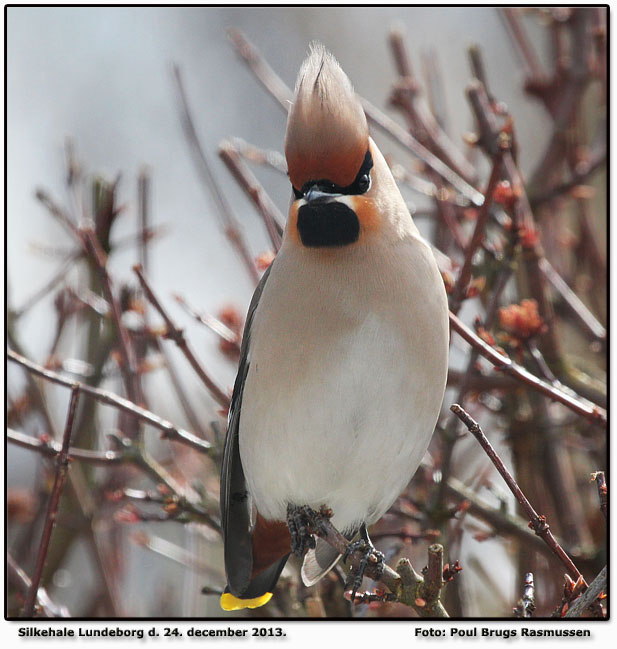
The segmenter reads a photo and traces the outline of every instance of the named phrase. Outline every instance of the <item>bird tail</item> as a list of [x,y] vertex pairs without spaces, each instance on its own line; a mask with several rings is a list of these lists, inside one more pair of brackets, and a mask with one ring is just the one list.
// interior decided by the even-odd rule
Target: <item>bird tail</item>
[[291,542],[288,528],[284,522],[266,520],[258,513],[250,537],[250,548],[240,543],[236,546],[234,537],[228,539],[230,551],[226,553],[226,564],[228,585],[221,597],[220,604],[224,610],[236,610],[263,606],[270,600],[274,588],[290,554]]
[[272,596],[272,592],[287,561],[289,555],[287,555],[253,578],[247,587],[240,596],[236,596],[229,591],[229,587],[226,588],[220,599],[220,605],[223,610],[231,611],[249,608],[253,609],[264,605],[268,603]]

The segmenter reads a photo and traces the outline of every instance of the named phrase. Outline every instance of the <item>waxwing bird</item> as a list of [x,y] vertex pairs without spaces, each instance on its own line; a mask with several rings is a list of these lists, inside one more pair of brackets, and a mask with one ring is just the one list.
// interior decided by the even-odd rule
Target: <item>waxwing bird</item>
[[248,313],[230,411],[221,478],[221,504],[228,586],[220,601],[225,610],[265,605],[291,552],[304,556],[302,579],[310,586],[330,570],[341,556],[325,542],[310,535],[312,515],[324,505],[332,511],[332,524],[351,540],[360,530],[365,548],[372,550],[365,528],[378,520],[406,487],[427,449],[441,406],[446,382],[448,347],[448,306],[443,282],[431,250],[419,233],[381,153],[370,137],[365,115],[348,79],[331,54],[315,43],[299,74],[285,138],[285,151],[293,194],[281,248],[255,291]]

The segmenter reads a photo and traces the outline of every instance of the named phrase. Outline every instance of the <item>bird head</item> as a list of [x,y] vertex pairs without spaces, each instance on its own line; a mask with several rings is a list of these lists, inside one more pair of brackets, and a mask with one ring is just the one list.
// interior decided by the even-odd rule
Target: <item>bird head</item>
[[398,209],[402,199],[384,159],[369,135],[366,117],[350,81],[335,59],[321,44],[313,43],[309,55],[302,66],[297,79],[294,101],[290,111],[285,139],[285,151],[293,195],[287,227],[287,236],[300,245],[311,248],[333,248],[365,242],[376,232],[380,231],[394,196]]

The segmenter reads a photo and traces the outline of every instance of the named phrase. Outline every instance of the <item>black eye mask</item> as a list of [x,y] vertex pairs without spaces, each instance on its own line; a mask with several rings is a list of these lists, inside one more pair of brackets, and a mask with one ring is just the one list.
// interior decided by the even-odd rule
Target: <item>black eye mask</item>
[[326,179],[316,180],[310,180],[304,184],[301,191],[292,186],[295,198],[300,199],[304,197],[311,187],[315,187],[323,192],[334,194],[353,195],[357,195],[365,193],[370,188],[370,171],[373,166],[373,160],[369,149],[366,153],[364,160],[358,173],[354,181],[349,185],[344,187],[337,185]]

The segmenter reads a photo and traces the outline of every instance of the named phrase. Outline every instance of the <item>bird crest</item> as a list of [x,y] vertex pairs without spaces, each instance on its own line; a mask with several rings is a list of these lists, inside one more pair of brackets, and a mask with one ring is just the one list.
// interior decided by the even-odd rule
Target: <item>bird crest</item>
[[309,181],[326,179],[339,186],[347,186],[353,182],[363,162],[369,146],[369,134],[365,114],[349,80],[332,54],[319,43],[312,42],[308,56],[301,67],[296,84],[294,102],[289,115],[285,140],[285,149],[290,180],[297,190]]

